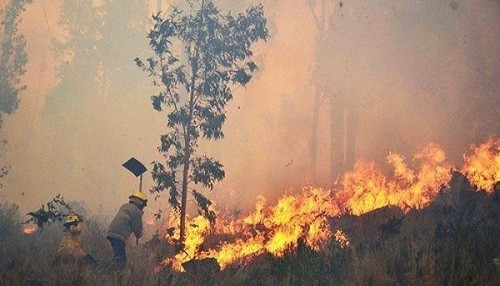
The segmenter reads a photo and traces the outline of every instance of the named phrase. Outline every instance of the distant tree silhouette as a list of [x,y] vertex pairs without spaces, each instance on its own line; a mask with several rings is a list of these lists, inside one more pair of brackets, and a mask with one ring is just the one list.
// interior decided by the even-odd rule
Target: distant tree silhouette
[[[21,20],[21,15],[27,4],[31,4],[34,0],[12,0],[5,6],[4,10],[0,10],[0,130],[1,128],[5,114],[12,114],[18,108],[19,96],[20,92],[26,89],[26,86],[21,83],[21,78],[25,72],[25,68],[28,58],[25,48],[26,42],[25,37],[19,31],[19,24]],[[7,174],[10,167],[0,163],[0,180]],[[2,140],[1,144],[5,144],[6,140]]]
[[[84,173],[93,175],[86,177],[86,183],[100,183],[111,166],[110,159],[101,164],[96,164],[97,158],[88,153],[104,153],[106,146],[122,144],[123,138],[116,136],[102,136],[118,129],[110,124],[99,124],[105,119],[122,110],[122,106],[130,102],[131,97],[139,93],[141,73],[132,61],[140,49],[139,43],[147,32],[148,11],[146,1],[94,1],[78,0],[76,1],[63,1],[60,6],[59,26],[64,29],[64,33],[57,34],[53,42],[53,50],[59,65],[56,76],[57,84],[46,97],[44,116],[57,139],[53,142],[61,146],[51,159],[57,164],[69,166],[63,170],[69,173],[82,172],[82,165],[92,166],[92,169],[86,169]],[[148,47],[144,44],[143,51]]]
[[[313,178],[316,179],[316,174],[318,150],[318,127],[321,110],[322,102],[328,100],[330,104],[330,159],[330,179],[332,180],[354,166],[355,156],[355,149],[357,118],[357,94],[343,94],[333,85],[341,80],[334,78],[333,70],[340,68],[331,63],[331,57],[332,51],[339,48],[334,45],[332,40],[338,31],[334,30],[334,11],[342,9],[344,5],[342,1],[336,2],[332,2],[324,0],[307,0],[309,5],[311,14],[318,31],[315,48],[315,67],[313,75],[315,86],[314,104],[313,111],[311,139],[311,165]],[[344,24],[341,28],[347,28]]]
[[20,92],[24,90],[26,86],[21,84],[21,77],[25,72],[24,68],[27,61],[27,56],[25,48],[26,41],[24,35],[19,33],[19,24],[21,20],[20,15],[25,9],[25,4],[31,4],[34,0],[13,0],[7,4],[4,10],[0,12],[1,19],[0,26],[0,106],[0,128],[4,114],[12,114],[18,107],[18,97]]
[[109,1],[104,1],[101,8],[102,11],[103,23],[101,31],[102,38],[99,42],[102,60],[103,68],[104,88],[105,94],[122,94],[141,87],[137,78],[138,71],[132,60],[148,46],[139,44],[143,42],[144,36],[147,32],[149,17],[147,2],[142,0],[124,1],[111,0]]
[[[57,76],[60,80],[58,84],[47,96],[46,108],[52,117],[60,124],[67,124],[71,122],[66,116],[73,119],[89,97],[97,95],[101,93],[103,87],[102,78],[99,74],[102,69],[101,51],[99,43],[102,36],[102,16],[98,8],[93,6],[92,1],[78,0],[76,1],[64,1],[61,6],[59,23],[67,32],[67,37],[54,39],[53,44],[53,50],[60,63]],[[74,111],[71,114],[68,110]]]

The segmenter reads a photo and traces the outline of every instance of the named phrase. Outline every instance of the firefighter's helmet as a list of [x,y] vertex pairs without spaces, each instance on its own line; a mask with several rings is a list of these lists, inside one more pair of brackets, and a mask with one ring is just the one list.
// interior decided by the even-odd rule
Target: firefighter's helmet
[[66,216],[66,220],[65,221],[64,226],[75,225],[79,222],[84,220],[77,215],[75,214],[70,214]]
[[129,199],[136,198],[140,200],[145,204],[147,204],[147,200],[148,201],[146,196],[143,192],[139,191],[136,192],[130,196],[129,195]]

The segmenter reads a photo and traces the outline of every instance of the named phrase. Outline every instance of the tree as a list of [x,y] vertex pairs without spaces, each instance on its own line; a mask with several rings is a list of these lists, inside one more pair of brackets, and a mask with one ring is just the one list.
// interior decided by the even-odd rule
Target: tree
[[58,194],[52,200],[47,203],[42,205],[38,210],[27,213],[30,218],[24,222],[25,224],[32,223],[36,224],[38,227],[42,228],[45,226],[57,221],[61,222],[66,216],[70,214],[75,212],[71,206],[67,203],[64,197]]
[[[31,4],[34,0],[13,0],[6,5],[5,10],[0,11],[1,20],[0,25],[0,128],[2,127],[3,119],[5,114],[12,114],[18,108],[19,96],[20,92],[26,89],[25,85],[21,84],[21,77],[25,72],[24,68],[27,62],[27,54],[25,48],[26,41],[24,35],[20,34],[18,30],[19,29],[20,15],[25,9],[25,4]],[[9,167],[2,164],[0,167],[0,179],[7,175]],[[2,140],[2,144],[5,144],[5,140]]]
[[332,54],[342,48],[336,46],[333,40],[341,32],[341,28],[346,27],[345,31],[349,31],[345,22],[347,17],[341,17],[343,25],[334,22],[337,17],[333,17],[336,8],[340,12],[344,4],[341,2],[337,3],[324,0],[307,0],[309,5],[311,14],[316,25],[318,32],[315,48],[315,54],[316,60],[314,74],[315,91],[312,124],[311,145],[311,163],[313,178],[317,180],[316,176],[318,145],[318,127],[321,110],[322,101],[326,99],[330,102],[330,179],[334,179],[346,171],[354,166],[355,156],[355,146],[357,119],[357,106],[358,96],[356,93],[346,94],[339,90],[336,83],[340,80],[334,78],[333,71],[341,67],[332,61]]
[[120,95],[122,98],[124,94],[136,94],[136,90],[142,85],[136,75],[140,72],[130,60],[136,56],[147,47],[147,43],[143,43],[144,36],[149,28],[149,14],[147,5],[147,1],[139,0],[125,1],[109,0],[103,2],[99,12],[102,16],[103,24],[100,30],[102,37],[99,42],[99,48],[102,60],[105,96],[112,96]]
[[5,14],[5,18],[1,20],[0,43],[0,127],[4,114],[10,114],[18,108],[18,97],[20,92],[26,88],[21,82],[20,78],[25,72],[24,67],[27,61],[27,55],[25,49],[25,37],[18,32],[21,13],[25,10],[25,5],[33,2],[33,0],[12,0],[1,14]]
[[[318,134],[319,115],[320,113],[321,101],[323,100],[325,91],[322,88],[322,82],[323,78],[320,76],[320,72],[323,71],[324,60],[321,56],[329,49],[324,49],[327,45],[327,31],[328,27],[326,19],[330,15],[327,15],[327,5],[325,0],[316,1],[312,0],[307,0],[310,10],[312,16],[317,29],[318,29],[318,34],[316,42],[316,66],[314,72],[315,89],[313,113],[311,133],[311,167],[313,179],[317,181],[317,170]],[[317,9],[315,7],[316,2],[320,2],[319,15],[317,15]]]
[[[153,108],[160,111],[166,106],[169,110],[167,124],[169,132],[161,136],[161,144],[158,149],[166,160],[166,164],[157,161],[153,163],[152,177],[156,183],[151,192],[159,192],[169,189],[169,202],[180,214],[180,242],[184,243],[188,185],[193,183],[212,190],[216,182],[222,180],[225,175],[222,164],[213,158],[196,153],[199,139],[218,140],[224,137],[222,127],[226,119],[226,107],[233,96],[231,85],[247,85],[258,66],[251,60],[252,54],[251,45],[259,40],[267,40],[268,34],[262,5],[253,6],[237,16],[223,15],[211,0],[202,0],[196,8],[192,2],[193,14],[188,14],[174,7],[169,18],[163,19],[159,13],[153,16],[153,26],[148,35],[154,55],[145,62],[136,57],[136,64],[153,78],[153,84],[161,89],[159,93],[151,97]],[[209,207],[213,203],[197,190],[193,190],[193,196],[203,214],[211,219],[215,219],[215,214]]]
[[[89,162],[90,152],[96,152],[97,148],[89,144],[82,144],[89,141],[90,136],[95,136],[95,129],[91,129],[100,109],[91,105],[101,97],[103,89],[103,69],[100,45],[102,38],[102,14],[98,7],[93,5],[93,1],[83,0],[65,0],[59,4],[59,25],[65,32],[54,34],[52,41],[52,52],[57,65],[55,79],[57,84],[47,93],[41,119],[45,122],[41,125],[50,130],[46,133],[55,137],[52,141],[53,147],[58,152],[51,152],[47,154],[52,164],[56,166],[63,166],[60,177],[68,177],[75,178],[74,175],[83,171],[85,175],[89,169],[84,170],[81,166]],[[87,176],[80,184],[92,182],[94,176]],[[66,185],[76,183],[75,179]]]
[[102,16],[99,9],[93,6],[92,1],[79,0],[77,1],[63,1],[61,5],[59,23],[67,32],[67,36],[63,38],[55,38],[53,41],[53,49],[60,62],[57,74],[60,81],[47,97],[47,105],[46,109],[58,124],[67,124],[69,117],[74,117],[74,113],[67,113],[68,109],[77,109],[81,107],[86,99],[92,96],[100,94],[103,88],[102,77],[99,76],[102,69],[101,51],[99,43],[102,39]]
[[[51,151],[46,154],[52,165],[61,167],[59,178],[73,178],[67,181],[53,180],[54,185],[64,184],[69,189],[86,189],[98,194],[105,188],[110,196],[119,191],[119,182],[109,175],[109,170],[119,167],[113,158],[116,154],[109,152],[109,146],[123,145],[124,136],[133,135],[131,130],[125,135],[121,131],[125,124],[133,121],[135,117],[129,115],[127,107],[133,104],[133,98],[143,90],[145,79],[141,77],[142,73],[132,60],[135,56],[149,54],[148,44],[144,37],[149,29],[150,18],[147,1],[137,0],[126,1],[110,0],[106,1],[66,0],[58,4],[58,32],[53,34],[51,50],[57,65],[56,75],[53,81],[56,83],[46,96],[41,118],[45,134],[53,138]],[[134,143],[128,140],[129,145]]]

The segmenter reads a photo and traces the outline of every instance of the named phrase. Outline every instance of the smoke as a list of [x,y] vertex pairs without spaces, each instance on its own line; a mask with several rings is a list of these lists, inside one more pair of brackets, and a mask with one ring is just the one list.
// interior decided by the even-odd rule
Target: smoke
[[[329,188],[335,179],[330,177],[331,164],[329,160],[332,98],[345,98],[356,110],[356,157],[375,161],[382,166],[389,151],[397,151],[409,158],[429,141],[442,146],[452,164],[459,164],[469,144],[483,142],[489,135],[498,135],[500,126],[498,97],[500,48],[498,1],[327,1],[328,46],[317,47],[319,33],[311,8],[320,11],[320,1],[263,1],[272,38],[255,46],[255,58],[260,71],[245,88],[237,88],[228,110],[224,140],[203,143],[200,150],[218,159],[225,165],[226,177],[208,196],[218,204],[240,209],[250,209],[259,193],[272,198],[312,183]],[[89,92],[92,88],[99,90],[88,78],[103,78],[99,71],[93,75],[75,72],[71,78],[61,79],[56,71],[65,65],[57,59],[51,49],[51,41],[66,38],[68,32],[58,24],[62,1],[37,1],[23,13],[22,27],[27,39],[28,65],[24,79],[28,90],[22,94],[19,110],[7,119],[2,131],[9,143],[5,152],[11,170],[0,193],[1,198],[20,204],[22,210],[32,210],[59,193],[69,200],[81,201],[93,211],[111,215],[139,185],[139,180],[120,165],[133,156],[149,166],[150,161],[162,159],[155,149],[165,128],[166,114],[152,110],[149,98],[153,91],[146,74],[134,66],[132,58],[149,54],[144,31],[143,41],[135,41],[105,49],[107,64],[122,68],[114,76],[106,78],[111,89]],[[321,76],[322,99],[319,114],[317,179],[311,166],[311,135],[316,76],[319,72]],[[146,216],[167,205],[163,196],[147,210]],[[226,8],[241,10],[248,1],[229,1]],[[147,172],[142,189],[149,189],[154,183]],[[109,35],[125,42],[126,38],[117,30]],[[149,15],[155,10],[157,1],[150,1]],[[114,12],[118,16],[124,13],[118,8]]]

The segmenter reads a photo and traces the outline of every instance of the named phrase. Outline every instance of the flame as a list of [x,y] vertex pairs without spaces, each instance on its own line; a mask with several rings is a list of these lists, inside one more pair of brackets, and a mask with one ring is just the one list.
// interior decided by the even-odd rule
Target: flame
[[[204,242],[206,235],[210,233],[210,225],[209,220],[201,216],[197,216],[189,220],[185,243],[185,252],[180,253],[173,258],[165,261],[175,269],[182,271],[181,264],[195,257],[200,259],[214,257],[222,268],[236,261],[244,262],[256,255],[267,252],[279,257],[297,248],[300,239],[311,248],[317,250],[333,236],[327,222],[327,217],[338,215],[340,211],[336,204],[332,203],[330,191],[321,189],[305,188],[300,195],[285,195],[281,197],[275,206],[265,208],[265,197],[259,197],[254,212],[240,220],[229,222],[220,218],[214,228],[214,233],[224,233],[232,235],[235,239],[230,242],[223,242],[215,248],[207,250],[200,250]],[[178,238],[178,230],[173,236]]]
[[[210,231],[210,221],[204,217],[200,215],[187,220],[186,233],[183,252],[178,253],[175,257],[165,260],[164,263],[172,265],[173,268],[179,271],[183,271],[181,264],[194,258],[197,257],[199,247],[203,244],[204,238]],[[178,242],[180,237],[180,230],[176,227],[171,235],[167,236],[167,239],[174,244]],[[173,212],[169,217],[169,225],[178,225],[180,221],[180,216],[178,212]]]
[[330,191],[305,187],[299,195],[283,195],[274,207],[264,208],[265,199],[259,198],[255,212],[243,219],[241,224],[233,224],[241,237],[230,243],[223,243],[221,247],[200,253],[199,258],[214,257],[222,268],[235,261],[244,261],[252,256],[267,252],[279,257],[297,248],[300,238],[307,245],[316,250],[332,236],[327,224],[327,216],[332,216],[339,213],[337,206],[331,203],[331,196]]
[[346,248],[350,247],[350,241],[347,235],[341,230],[337,230],[334,235],[335,240],[340,243],[341,248]]
[[356,164],[354,170],[345,174],[343,178],[343,188],[337,196],[341,204],[352,214],[359,215],[390,205],[399,207],[404,211],[421,208],[429,204],[439,192],[442,186],[447,184],[451,177],[449,170],[452,168],[445,163],[445,154],[436,144],[430,144],[415,156],[414,160],[417,164],[418,169],[416,171],[409,168],[401,155],[394,153],[390,153],[387,157],[387,161],[394,169],[394,178],[390,179],[383,175],[381,171],[377,169],[374,163],[369,163],[361,161]]
[[[185,250],[174,257],[166,259],[165,263],[182,272],[182,263],[192,259],[215,258],[222,269],[233,263],[247,263],[252,257],[265,253],[269,253],[276,257],[280,257],[291,251],[295,251],[301,243],[317,251],[330,241],[336,240],[342,248],[350,247],[350,240],[342,230],[332,230],[328,219],[346,214],[360,215],[387,206],[396,206],[405,211],[422,208],[430,204],[451,178],[451,166],[446,163],[445,153],[438,145],[430,143],[426,146],[408,163],[402,155],[390,152],[386,159],[393,171],[391,176],[386,176],[373,162],[359,161],[351,172],[346,173],[342,178],[338,189],[330,190],[311,187],[303,188],[300,193],[286,193],[280,197],[275,205],[266,205],[267,201],[264,196],[258,196],[254,211],[243,217],[231,217],[224,213],[218,213],[218,219],[215,225],[210,225],[209,220],[201,216],[189,218],[186,231]],[[473,154],[466,157],[464,169],[473,183],[485,189],[491,190],[493,185],[499,181],[499,141],[491,140],[484,144],[472,149]],[[178,216],[173,216],[168,225],[178,225]],[[220,235],[217,244],[207,238],[211,235]],[[169,239],[178,239],[180,233],[176,229]]]
[[22,231],[25,235],[31,235],[37,231],[38,229],[37,225],[27,225],[29,226],[25,226]]
[[487,191],[485,192],[493,193],[494,189],[494,185],[500,181],[500,139],[496,140],[492,138],[486,142],[478,146],[471,146],[472,155],[464,155],[464,161],[465,163],[462,169],[462,173],[466,174],[467,177],[471,183],[473,185],[480,189]]

